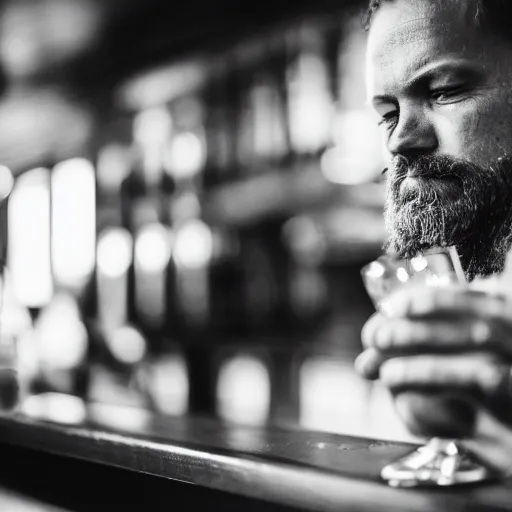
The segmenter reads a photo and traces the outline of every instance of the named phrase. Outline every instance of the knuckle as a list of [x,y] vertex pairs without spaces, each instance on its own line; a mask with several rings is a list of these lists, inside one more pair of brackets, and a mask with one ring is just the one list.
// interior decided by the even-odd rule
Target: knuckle
[[414,327],[410,329],[410,334],[411,338],[415,339],[419,343],[423,343],[427,342],[436,337],[436,331],[435,326],[428,322],[417,322]]
[[395,344],[401,347],[405,347],[416,344],[421,341],[422,336],[421,333],[421,323],[407,320],[403,320],[396,323],[394,335],[395,339]]
[[377,315],[373,315],[365,324],[362,329],[361,336],[362,342],[364,347],[371,347],[374,343],[375,333],[379,331],[376,330],[376,324],[378,320]]
[[511,306],[510,300],[506,297],[502,295],[496,294],[491,295],[487,294],[485,298],[485,308],[486,312],[489,317],[498,319],[503,318],[508,318],[511,312],[510,304]]
[[354,366],[358,374],[367,379],[370,374],[369,363],[368,359],[369,359],[368,351],[366,350],[359,355],[354,362]]
[[377,332],[375,336],[375,346],[382,350],[389,349],[393,344],[393,337],[394,329],[393,322],[386,322],[381,325]]
[[424,315],[428,314],[435,309],[439,302],[435,291],[425,289],[418,293],[412,298],[410,306],[409,315]]
[[391,387],[395,387],[401,384],[405,381],[406,377],[407,368],[403,358],[395,358],[388,360],[383,363],[380,372],[380,377],[383,382],[387,385]]
[[418,322],[405,319],[392,319],[382,324],[379,329],[376,335],[376,345],[380,350],[405,349],[408,347],[422,342],[422,332]]
[[479,320],[472,323],[470,327],[470,339],[473,345],[480,347],[489,345],[492,340],[495,329],[494,323],[487,321],[483,320]]
[[503,365],[494,360],[490,359],[482,365],[482,367],[478,372],[478,379],[483,392],[488,396],[493,396],[501,393],[504,386],[508,386],[509,380],[509,368]]

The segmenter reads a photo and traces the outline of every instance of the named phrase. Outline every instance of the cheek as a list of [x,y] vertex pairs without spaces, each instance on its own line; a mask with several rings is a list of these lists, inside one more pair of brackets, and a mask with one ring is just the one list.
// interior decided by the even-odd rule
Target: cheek
[[437,120],[437,131],[440,153],[468,160],[478,165],[484,166],[501,155],[512,152],[512,110],[507,102],[495,102],[486,105],[482,100],[471,100],[461,104],[457,104],[446,107]]

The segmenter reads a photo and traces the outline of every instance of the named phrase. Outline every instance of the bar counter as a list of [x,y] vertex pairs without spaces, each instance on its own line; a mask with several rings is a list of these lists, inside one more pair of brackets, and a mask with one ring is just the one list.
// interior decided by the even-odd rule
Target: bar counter
[[323,511],[356,510],[425,511],[512,510],[512,481],[494,482],[479,486],[453,489],[401,490],[391,488],[380,481],[379,472],[384,465],[410,451],[412,445],[301,430],[228,425],[210,419],[185,417],[180,418],[156,416],[141,410],[95,404],[57,414],[52,397],[39,396],[32,399],[29,414],[21,412],[0,418],[1,458],[0,485],[43,499],[67,496],[68,501],[55,499],[51,503],[66,510],[100,510],[102,505],[128,503],[131,510],[159,510],[164,503],[167,509],[179,497],[200,510],[238,510],[242,507],[251,510],[300,510]]

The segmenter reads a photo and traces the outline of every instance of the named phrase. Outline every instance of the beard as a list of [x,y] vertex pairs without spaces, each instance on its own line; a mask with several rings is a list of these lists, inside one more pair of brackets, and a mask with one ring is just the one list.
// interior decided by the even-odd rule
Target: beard
[[463,160],[445,156],[421,156],[413,159],[397,157],[389,168],[388,189],[384,215],[388,239],[383,249],[400,258],[410,258],[430,248],[456,246],[462,265],[468,281],[478,276],[489,276],[503,271],[507,254],[512,243],[512,158],[497,159],[487,169]]

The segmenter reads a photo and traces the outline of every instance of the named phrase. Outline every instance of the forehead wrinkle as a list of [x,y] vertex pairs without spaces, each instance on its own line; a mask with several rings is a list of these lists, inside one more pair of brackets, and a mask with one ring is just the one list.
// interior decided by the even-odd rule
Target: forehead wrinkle
[[[379,34],[377,30],[370,32],[370,43],[373,35],[375,37],[383,38],[383,42],[375,54],[375,58],[383,62],[382,58],[387,56],[391,62],[389,55],[390,50],[397,46],[401,49],[405,45],[422,41],[430,38],[429,25],[432,25],[432,19],[425,17],[418,17],[397,24],[393,26],[393,30],[384,35]],[[409,30],[404,30],[404,26],[416,24],[416,28]]]
[[[387,74],[377,73],[372,73],[374,79],[368,82],[370,96],[377,95],[384,95],[397,96],[402,91],[411,86],[417,73],[423,68],[432,63],[433,59],[431,54],[423,49],[415,49],[410,52],[415,54],[413,59],[394,59],[390,58],[385,61],[378,64],[380,70],[387,69]],[[385,78],[383,83],[378,77]]]
[[[397,59],[386,53],[386,59],[378,60],[379,67],[388,68],[391,66],[397,68],[401,68],[401,76],[408,76],[413,74],[433,61],[436,58],[422,48],[413,48],[407,52],[405,46],[401,46],[400,50],[403,55],[407,53],[411,54],[415,54],[413,59]],[[414,43],[428,40],[431,37],[424,37],[422,38],[418,38]]]
[[[368,45],[374,49],[374,57],[382,63],[391,58],[385,54],[412,43],[418,43],[429,38],[435,43],[436,40],[443,45],[448,42],[455,50],[473,41],[475,35],[475,23],[469,23],[468,14],[473,11],[467,1],[439,0],[404,0],[396,2],[385,2],[377,12],[370,28]],[[374,42],[379,41],[378,48]]]

